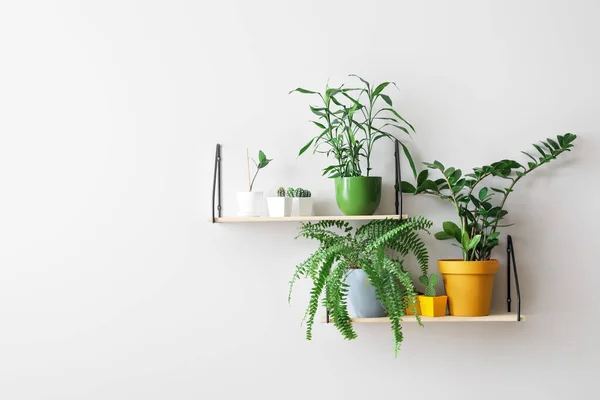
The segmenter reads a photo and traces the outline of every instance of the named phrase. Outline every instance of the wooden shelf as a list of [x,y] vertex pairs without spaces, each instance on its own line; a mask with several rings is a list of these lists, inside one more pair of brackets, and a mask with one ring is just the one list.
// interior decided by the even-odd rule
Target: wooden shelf
[[[354,221],[358,220],[367,221],[374,220],[393,219],[400,220],[400,215],[367,215],[365,216],[305,216],[283,217],[227,217],[215,218],[215,223],[246,223],[269,222],[303,222],[312,221],[335,220],[341,220]],[[402,215],[402,219],[407,219],[408,215]],[[212,218],[207,221],[212,222]]]
[[[476,317],[458,317],[454,316],[434,317],[421,317],[422,322],[423,324],[434,323],[463,323],[470,322],[468,323],[483,322],[517,322],[517,313],[504,313],[502,314],[493,314],[488,316]],[[389,323],[390,321],[388,317],[381,317],[379,318],[353,318],[352,323]],[[417,322],[416,317],[414,316],[405,316],[402,321],[407,323],[412,322]],[[525,316],[521,314],[521,322],[526,320]],[[326,322],[324,317],[321,322]]]

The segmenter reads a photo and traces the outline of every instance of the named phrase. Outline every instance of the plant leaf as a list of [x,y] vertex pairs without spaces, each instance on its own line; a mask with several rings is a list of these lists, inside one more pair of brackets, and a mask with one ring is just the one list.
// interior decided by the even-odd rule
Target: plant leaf
[[380,94],[390,83],[391,82],[383,82],[374,89],[373,94],[373,98]]
[[258,155],[259,163],[262,163],[266,161],[267,159],[266,155],[265,154],[263,151],[259,151]]
[[434,237],[439,240],[442,240],[455,239],[455,237],[443,231],[442,231],[434,234]]
[[397,118],[401,120],[409,126],[412,131],[416,133],[416,132],[413,126],[406,120],[396,111],[392,108],[384,108],[381,110],[392,112]]
[[416,193],[416,189],[413,185],[408,182],[404,181],[402,181],[401,184],[401,189],[402,193],[410,193],[414,194]]
[[392,103],[392,102],[391,98],[387,95],[382,93],[381,95],[380,93],[381,98],[390,106],[394,105]]
[[468,245],[468,250],[475,248],[480,241],[481,239],[481,234],[477,234],[471,239]]
[[417,177],[416,167],[415,166],[414,161],[410,152],[408,149],[402,142],[398,141],[402,147],[403,149],[403,151],[408,161],[412,171],[415,178]]
[[348,76],[352,76],[358,78],[360,80],[366,85],[367,89],[370,89],[370,85],[368,81],[365,80],[359,76],[355,74],[351,74]]
[[483,201],[486,197],[488,193],[488,189],[487,187],[483,187],[479,192],[478,196],[481,201]]
[[312,138],[304,147],[303,146],[299,152],[298,156],[302,155],[312,144],[315,139],[316,138]]
[[461,228],[458,227],[454,222],[450,221],[444,221],[442,225],[444,232],[453,237],[458,241],[461,242]]
[[417,178],[417,186],[419,186],[421,185],[427,180],[428,176],[428,170],[426,169],[420,172]]
[[298,87],[298,88],[295,89],[290,91],[288,94],[290,94],[294,92],[299,92],[305,94],[319,94],[316,92],[312,91]]

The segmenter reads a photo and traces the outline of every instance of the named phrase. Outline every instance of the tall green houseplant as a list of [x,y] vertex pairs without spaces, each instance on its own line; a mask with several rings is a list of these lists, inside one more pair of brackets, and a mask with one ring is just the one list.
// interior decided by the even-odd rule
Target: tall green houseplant
[[[382,177],[372,175],[371,160],[375,143],[381,139],[396,139],[395,133],[409,134],[415,131],[413,126],[394,109],[392,99],[385,91],[390,85],[395,86],[394,82],[385,82],[378,84],[372,84],[357,75],[350,75],[359,82],[357,87],[326,87],[323,93],[300,88],[290,91],[319,97],[320,102],[309,107],[315,118],[312,122],[318,129],[319,133],[308,141],[299,151],[300,156],[312,147],[314,153],[323,153],[334,159],[334,163],[324,168],[323,174],[335,179],[336,199],[340,210],[347,215],[370,215],[376,211],[380,203]],[[405,145],[401,143],[402,147],[414,173],[415,169],[412,157]]]
[[[571,150],[577,135],[568,133],[532,145],[538,153],[535,157],[529,152],[521,152],[530,160],[523,164],[511,159],[505,159],[480,167],[473,168],[472,172],[466,174],[454,167],[446,167],[440,162],[424,163],[427,168],[419,173],[415,182],[402,182],[402,191],[406,193],[435,195],[451,204],[456,212],[456,221],[447,221],[442,224],[443,230],[435,234],[436,239],[457,241],[453,245],[461,249],[462,260],[440,260],[437,265],[443,275],[447,293],[450,299],[450,311],[452,315],[472,316],[489,314],[493,276],[498,268],[498,260],[491,260],[491,252],[499,243],[500,233],[498,229],[508,213],[505,209],[506,202],[518,182],[532,172],[556,159],[560,155]],[[468,290],[477,293],[486,293],[480,297],[486,299],[478,309],[470,309],[459,301]],[[461,278],[469,274],[480,275],[485,282],[479,287],[471,287]],[[487,186],[482,183],[488,178],[504,181],[506,185]],[[436,172],[439,177],[434,180],[429,177],[429,171]],[[474,304],[465,295],[464,302]]]
[[312,330],[318,308],[321,303],[329,310],[333,323],[345,339],[351,340],[357,337],[352,325],[348,307],[348,297],[351,289],[347,281],[348,275],[360,269],[366,274],[375,291],[377,297],[386,309],[390,319],[396,355],[403,338],[401,323],[408,307],[416,314],[415,302],[416,294],[410,274],[404,267],[404,257],[413,253],[423,276],[427,276],[429,258],[426,247],[419,236],[419,232],[428,230],[433,224],[422,216],[403,221],[389,219],[372,221],[355,230],[347,221],[326,221],[302,224],[298,237],[314,239],[320,243],[318,249],[303,262],[297,266],[290,284],[289,302],[295,282],[301,278],[309,278],[313,284],[310,294],[310,299],[305,315],[307,340],[312,340]]

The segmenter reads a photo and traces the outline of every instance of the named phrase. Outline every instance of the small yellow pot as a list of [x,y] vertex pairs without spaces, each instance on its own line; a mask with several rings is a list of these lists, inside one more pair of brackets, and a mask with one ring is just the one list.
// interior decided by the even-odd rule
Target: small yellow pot
[[450,260],[438,260],[438,270],[442,275],[446,293],[448,297],[450,315],[457,316],[484,316],[489,315],[491,304],[494,276],[498,270],[498,260],[476,261]]
[[[420,296],[415,296],[415,307],[417,311],[417,315],[421,315],[421,309],[419,301],[419,297],[422,297]],[[405,311],[405,315],[414,315],[410,307],[407,307]]]
[[448,296],[434,296],[436,297],[423,296],[419,295],[418,298],[421,308],[421,315],[427,317],[441,317],[446,315],[447,304]]

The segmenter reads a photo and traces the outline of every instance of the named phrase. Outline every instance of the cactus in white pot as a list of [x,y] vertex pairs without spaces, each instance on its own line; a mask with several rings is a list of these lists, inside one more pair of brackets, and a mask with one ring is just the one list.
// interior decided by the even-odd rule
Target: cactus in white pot
[[288,187],[288,193],[292,192],[294,196],[292,210],[292,216],[313,216],[313,204],[312,195],[310,191],[306,189],[301,188],[293,189]]
[[267,197],[267,203],[268,207],[269,217],[291,217],[293,201],[292,197],[286,197],[286,191],[284,187],[279,187],[277,190],[277,197]]

